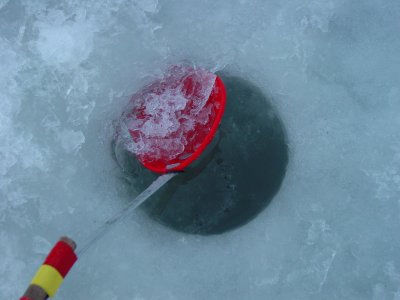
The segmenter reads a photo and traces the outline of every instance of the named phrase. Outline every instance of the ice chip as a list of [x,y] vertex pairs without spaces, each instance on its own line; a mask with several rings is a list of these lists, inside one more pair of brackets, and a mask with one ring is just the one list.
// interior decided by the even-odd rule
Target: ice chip
[[164,77],[146,87],[140,92],[133,96],[127,110],[122,117],[122,127],[128,128],[130,136],[124,135],[124,141],[127,149],[138,156],[145,155],[153,159],[170,160],[179,157],[185,150],[185,146],[196,137],[200,127],[209,130],[207,124],[216,107],[212,103],[206,104],[213,89],[216,78],[216,75],[200,67],[174,66],[168,70]]

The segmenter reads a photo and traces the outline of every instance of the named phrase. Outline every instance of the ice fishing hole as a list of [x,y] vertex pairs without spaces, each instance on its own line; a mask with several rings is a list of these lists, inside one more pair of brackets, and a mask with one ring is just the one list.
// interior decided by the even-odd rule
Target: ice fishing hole
[[[269,98],[258,88],[251,83],[238,77],[221,75],[227,89],[227,105],[225,114],[217,134],[212,143],[196,163],[191,166],[188,170],[176,177],[145,203],[141,207],[149,217],[158,222],[175,230],[187,233],[205,235],[222,233],[244,225],[256,217],[271,201],[279,190],[285,175],[288,158],[288,151],[287,140],[284,126]],[[116,159],[122,168],[125,178],[138,191],[144,190],[158,175],[151,172],[141,166],[134,157],[119,147],[114,147]]]

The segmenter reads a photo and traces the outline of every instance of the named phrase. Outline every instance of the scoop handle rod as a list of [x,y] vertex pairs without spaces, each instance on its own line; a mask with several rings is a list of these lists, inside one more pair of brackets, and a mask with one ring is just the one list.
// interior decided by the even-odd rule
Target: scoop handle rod
[[83,244],[76,252],[79,257],[83,255],[93,244],[104,236],[107,232],[139,206],[144,202],[169,181],[179,173],[168,173],[158,177],[156,180],[141,193],[126,206],[121,210],[107,220],[95,231],[89,236]]

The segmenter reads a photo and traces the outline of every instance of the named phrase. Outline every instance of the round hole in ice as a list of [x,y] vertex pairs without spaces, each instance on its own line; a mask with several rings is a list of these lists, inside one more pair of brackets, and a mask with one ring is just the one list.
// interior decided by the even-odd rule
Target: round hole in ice
[[[212,142],[196,163],[177,177],[145,203],[141,207],[151,218],[160,223],[173,229],[193,234],[217,234],[234,229],[247,223],[257,216],[271,201],[278,191],[284,178],[288,161],[288,149],[284,126],[269,98],[258,88],[251,83],[238,77],[226,76],[221,76],[227,89],[227,103],[226,110],[217,134]],[[141,191],[158,176],[145,169],[131,156],[121,149],[116,149],[116,157],[127,177],[136,190]]]

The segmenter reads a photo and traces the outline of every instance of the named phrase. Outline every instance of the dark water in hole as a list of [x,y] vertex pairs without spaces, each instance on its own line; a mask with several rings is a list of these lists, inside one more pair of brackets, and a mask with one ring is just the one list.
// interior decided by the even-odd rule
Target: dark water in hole
[[[221,76],[226,86],[228,95],[226,111],[218,132],[212,143],[198,161],[186,171],[175,178],[150,199],[140,207],[153,219],[164,225],[179,231],[194,234],[218,234],[242,226],[257,216],[270,202],[278,191],[285,175],[286,168],[288,161],[288,150],[285,131],[284,127],[274,108],[270,105],[270,100],[256,87],[247,81],[237,77]],[[116,149],[116,157],[127,176],[138,190],[143,190],[158,176],[145,169],[137,162],[135,158],[121,149]]]

